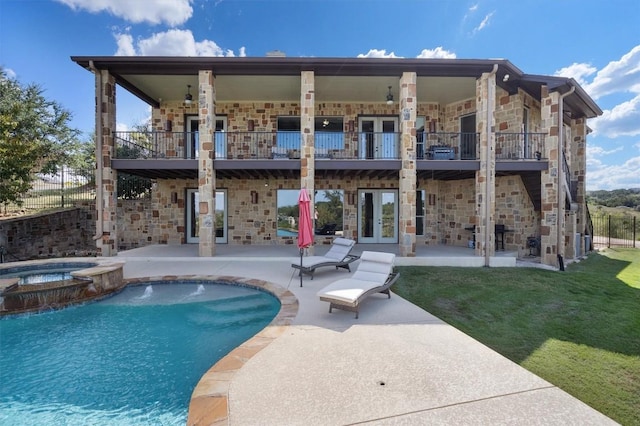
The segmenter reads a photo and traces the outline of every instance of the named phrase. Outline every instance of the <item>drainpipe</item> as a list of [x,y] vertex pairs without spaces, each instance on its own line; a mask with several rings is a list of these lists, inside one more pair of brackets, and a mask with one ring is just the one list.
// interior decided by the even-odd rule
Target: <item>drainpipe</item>
[[[491,223],[490,216],[490,203],[491,199],[490,195],[491,189],[490,171],[491,171],[490,165],[491,157],[490,145],[491,131],[491,120],[494,108],[495,100],[495,85],[489,85],[489,78],[494,77],[498,70],[498,64],[494,64],[493,68],[487,79],[487,98],[488,96],[487,105],[486,130],[487,140],[487,148],[485,151],[485,170],[486,174],[485,181],[485,231],[484,235],[485,261],[485,267],[490,267],[490,254],[489,250],[490,244],[490,227]],[[493,87],[493,90],[489,89]]]
[[98,81],[96,95],[96,142],[95,146],[96,168],[96,208],[97,214],[96,233],[93,238],[94,242],[102,237],[104,228],[103,211],[103,201],[102,178],[103,169],[102,150],[102,128],[102,106],[103,84],[101,72],[95,67],[93,61],[89,60],[89,67],[96,77]]
[[563,99],[575,91],[575,86],[572,86],[570,90],[564,94],[560,94],[558,102],[558,137],[557,150],[558,162],[557,166],[558,184],[557,193],[558,197],[557,202],[557,218],[556,222],[557,234],[557,252],[558,266],[560,271],[564,271],[564,267],[563,254],[561,254],[561,247],[564,248],[564,241],[561,241],[562,234],[560,224],[564,222],[561,219],[561,215],[564,215],[564,210],[563,206],[565,201],[564,198],[564,184],[565,180],[563,163],[564,145],[563,112]]

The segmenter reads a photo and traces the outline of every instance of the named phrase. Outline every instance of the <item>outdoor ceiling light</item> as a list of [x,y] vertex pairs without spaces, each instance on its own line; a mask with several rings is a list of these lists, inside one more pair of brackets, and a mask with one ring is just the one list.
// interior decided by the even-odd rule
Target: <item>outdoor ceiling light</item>
[[326,117],[323,122],[322,121],[323,127],[327,127],[330,123],[328,119]]
[[392,105],[394,102],[393,95],[391,92],[391,90],[392,86],[388,86],[388,93],[386,97],[386,101],[387,105]]
[[186,105],[190,105],[192,102],[192,98],[193,100],[191,93],[190,95],[190,91],[191,85],[187,85],[188,89],[188,93],[185,96],[184,102]]

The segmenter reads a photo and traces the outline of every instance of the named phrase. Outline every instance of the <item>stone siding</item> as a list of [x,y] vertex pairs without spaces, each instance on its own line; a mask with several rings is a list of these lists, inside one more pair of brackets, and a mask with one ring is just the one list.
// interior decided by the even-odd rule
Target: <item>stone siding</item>
[[0,220],[0,246],[4,251],[5,261],[12,261],[73,256],[92,256],[96,254],[96,243],[92,240],[96,230],[95,221],[95,205],[90,205],[22,217],[4,219]]

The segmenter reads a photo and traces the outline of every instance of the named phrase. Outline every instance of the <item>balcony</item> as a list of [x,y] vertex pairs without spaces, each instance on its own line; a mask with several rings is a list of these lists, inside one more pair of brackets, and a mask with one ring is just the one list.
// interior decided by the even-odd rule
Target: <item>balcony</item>
[[[301,134],[297,131],[281,131],[277,132],[214,132],[213,157],[218,169],[248,169],[252,167],[299,170],[301,154]],[[315,160],[317,169],[362,168],[398,170],[400,166],[400,134],[396,132],[315,132]],[[116,168],[143,168],[141,160],[153,160],[167,169],[196,169],[200,142],[198,132],[162,132],[114,132]],[[479,133],[434,132],[417,134],[416,155],[419,170],[479,170]],[[496,171],[541,170],[546,169],[547,161],[543,158],[545,133],[495,133]],[[166,162],[185,159],[180,166]],[[242,160],[253,160],[251,165]]]
[[440,132],[428,133],[425,132],[417,134],[417,160],[477,160],[478,144],[480,137],[480,133],[462,133]]
[[496,143],[496,147],[495,152],[496,160],[534,160],[538,161],[544,158],[545,148],[545,139],[546,133],[495,133]]
[[[300,160],[301,132],[280,131],[282,132],[215,132],[214,159],[221,160]],[[400,158],[400,133],[319,132],[315,133],[315,160],[337,159],[350,160],[396,160]],[[197,159],[199,155],[199,132],[121,132],[114,132],[116,150],[114,159]]]

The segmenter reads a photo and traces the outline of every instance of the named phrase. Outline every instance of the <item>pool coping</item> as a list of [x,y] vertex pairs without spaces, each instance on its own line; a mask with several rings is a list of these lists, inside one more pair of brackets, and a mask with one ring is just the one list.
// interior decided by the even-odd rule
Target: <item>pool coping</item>
[[188,411],[187,425],[216,425],[220,426],[229,424],[229,411],[228,396],[230,384],[237,372],[255,355],[284,333],[292,323],[298,312],[299,304],[297,297],[290,291],[272,282],[256,279],[225,275],[166,275],[162,276],[129,278],[124,280],[124,287],[139,284],[150,281],[161,281],[165,282],[187,280],[195,280],[221,282],[231,285],[237,285],[265,291],[279,299],[281,305],[279,311],[271,322],[259,332],[235,348],[212,366],[200,379],[192,393]]

